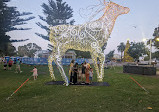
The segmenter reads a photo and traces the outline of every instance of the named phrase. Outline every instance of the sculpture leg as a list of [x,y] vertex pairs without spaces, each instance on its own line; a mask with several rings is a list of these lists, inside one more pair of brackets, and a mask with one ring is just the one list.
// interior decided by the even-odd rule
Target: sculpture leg
[[97,61],[97,57],[96,53],[91,53],[91,55],[93,62],[97,75],[97,79],[99,79],[100,73],[99,74],[99,69]]
[[64,70],[62,65],[61,62],[62,58],[60,52],[61,51],[56,51],[58,52],[56,56],[55,62],[60,72],[62,77],[65,82],[65,85],[68,86],[69,84],[69,82]]
[[103,81],[104,73],[104,67],[105,57],[104,53],[99,53],[100,67],[100,76],[98,77],[98,81],[101,82]]
[[52,63],[54,59],[54,56],[51,54],[48,59],[48,65],[50,73],[50,75],[53,81],[57,80],[55,78],[55,76],[53,70]]

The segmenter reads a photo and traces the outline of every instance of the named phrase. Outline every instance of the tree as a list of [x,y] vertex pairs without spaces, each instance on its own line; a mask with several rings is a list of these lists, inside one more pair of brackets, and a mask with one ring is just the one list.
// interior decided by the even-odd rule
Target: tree
[[106,43],[101,47],[103,48],[101,48],[104,53],[105,48],[106,50],[107,43]]
[[149,56],[145,56],[147,57],[144,57],[144,61],[149,61],[150,57]]
[[114,55],[115,50],[111,51],[106,55],[106,60],[112,60],[112,59]]
[[152,53],[152,59],[157,58],[155,59],[159,59],[159,51],[155,51],[157,52]]
[[91,58],[90,52],[85,52],[77,50],[74,50],[77,55],[75,56],[78,58]]
[[[35,33],[35,34],[44,39],[49,41],[49,38],[50,30],[48,26],[54,26],[58,25],[67,24],[73,25],[75,21],[73,20],[75,19],[70,20],[73,16],[73,9],[69,6],[67,6],[69,5],[65,3],[67,2],[62,2],[62,0],[56,0],[56,2],[53,0],[48,0],[48,4],[43,3],[41,6],[42,6],[43,10],[43,12],[46,17],[43,17],[39,15],[39,18],[47,24],[48,25],[44,25],[39,22],[36,23],[36,24],[47,32],[47,35],[44,35],[39,33]],[[51,51],[52,51],[53,46],[49,44],[48,45],[48,50]],[[88,52],[87,53],[78,51],[74,51],[77,53],[75,54],[87,54]],[[79,56],[81,55],[77,55]]]
[[[155,51],[157,52],[153,52],[152,55],[152,59],[157,59],[158,61],[159,57],[159,51]],[[146,61],[150,60],[150,56],[149,55],[145,57],[144,58],[145,62]]]
[[[62,0],[56,0],[56,2],[52,0],[49,0],[48,3],[48,4],[43,3],[42,5],[43,11],[43,12],[46,17],[43,17],[39,15],[39,18],[43,21],[47,23],[47,25],[42,25],[40,22],[36,23],[36,24],[47,32],[47,35],[45,35],[37,33],[35,34],[43,38],[44,39],[49,41],[49,35],[50,31],[48,26],[53,26],[67,24],[73,25],[75,21],[73,20],[75,19],[70,20],[73,16],[73,9],[69,6],[67,6],[69,5],[65,3],[67,2],[62,2]],[[89,52],[85,52],[76,50],[75,51],[77,55],[77,57],[91,58],[90,54]],[[48,47],[50,48],[47,50],[52,51],[53,46],[49,44]]]
[[1,48],[2,49],[4,50],[2,52],[0,49],[0,56],[5,56],[3,55],[10,56],[15,56],[17,54],[16,49],[10,42],[6,43],[2,43]]
[[[158,48],[159,50],[159,27],[158,27],[156,28],[155,29],[153,34],[154,38],[155,39],[152,39],[153,44],[157,50]],[[149,41],[148,44],[150,43]]]
[[11,1],[9,0],[0,0],[0,51],[3,52],[4,52],[4,49],[1,49],[4,47],[1,45],[6,45],[6,48],[8,44],[6,43],[11,42],[17,42],[26,41],[24,40],[10,40],[11,37],[6,34],[8,32],[16,30],[28,30],[31,28],[17,28],[17,26],[25,24],[27,24],[26,21],[28,21],[34,18],[36,18],[32,16],[24,19],[25,18],[21,18],[21,16],[26,16],[31,14],[33,13],[27,12],[20,13],[20,12],[16,10],[16,7],[10,7],[6,4]]
[[34,57],[35,52],[43,49],[40,48],[42,47],[40,47],[34,43],[28,43],[27,45],[21,46],[18,47],[18,55],[24,57],[22,56]]
[[125,49],[125,45],[122,41],[120,44],[120,45],[117,46],[118,53],[119,52],[121,52],[121,62],[122,60],[123,55],[122,57],[122,55]]
[[67,6],[69,5],[65,3],[67,2],[62,2],[62,0],[56,0],[56,2],[52,0],[48,0],[48,4],[43,3],[41,6],[42,6],[43,10],[43,12],[46,17],[43,17],[39,15],[39,18],[43,21],[47,23],[47,25],[44,25],[39,22],[36,23],[38,26],[45,30],[46,30],[47,34],[48,35],[45,35],[37,33],[35,34],[41,37],[46,40],[49,40],[49,35],[50,31],[48,26],[54,26],[58,25],[67,24],[73,25],[75,21],[74,20],[74,19],[71,20],[69,19],[73,17],[73,9],[69,6]]
[[138,60],[140,56],[142,56],[148,54],[148,48],[146,48],[143,42],[136,42],[138,43],[134,42],[131,42],[130,47],[128,51],[128,54],[136,60]]

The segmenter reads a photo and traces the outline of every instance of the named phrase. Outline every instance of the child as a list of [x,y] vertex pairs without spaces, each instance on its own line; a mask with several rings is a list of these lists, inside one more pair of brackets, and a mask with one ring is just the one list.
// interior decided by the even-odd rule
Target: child
[[34,68],[31,72],[33,72],[34,80],[36,80],[38,75],[37,73],[37,69],[35,65]]
[[93,69],[91,68],[90,67],[89,76],[90,83],[92,83],[93,73]]

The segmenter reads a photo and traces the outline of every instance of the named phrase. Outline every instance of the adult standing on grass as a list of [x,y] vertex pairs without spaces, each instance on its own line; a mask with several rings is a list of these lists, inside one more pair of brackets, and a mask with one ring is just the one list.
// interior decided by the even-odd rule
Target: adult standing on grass
[[8,70],[11,70],[11,68],[13,64],[13,60],[9,59],[8,66]]
[[14,64],[16,64],[16,57],[14,60]]
[[14,73],[18,73],[19,70],[20,74],[22,72],[20,68],[20,62],[19,58],[16,62],[16,72]]
[[88,62],[86,65],[85,76],[86,74],[86,84],[89,84],[89,77],[90,65]]
[[74,72],[73,79],[73,83],[76,84],[77,84],[77,80],[78,68],[78,63],[76,63],[73,68]]
[[85,79],[85,74],[86,66],[86,62],[84,63],[82,63],[82,78],[81,76],[82,80],[82,85],[84,83]]
[[73,77],[74,71],[73,73],[74,60],[72,60],[70,64],[69,74],[70,76],[70,84],[74,83],[73,82]]
[[7,60],[5,58],[3,62],[4,66],[4,70],[6,70],[7,64]]

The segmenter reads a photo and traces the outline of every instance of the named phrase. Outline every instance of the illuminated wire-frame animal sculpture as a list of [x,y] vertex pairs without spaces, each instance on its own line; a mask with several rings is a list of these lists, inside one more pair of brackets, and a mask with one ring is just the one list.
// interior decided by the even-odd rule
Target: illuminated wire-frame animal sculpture
[[[101,49],[101,48],[107,41],[110,36],[116,20],[119,15],[126,14],[129,12],[129,8],[121,6],[117,4],[110,1],[111,2],[105,2],[105,0],[104,1],[104,6],[105,4],[104,11],[105,11],[102,17],[94,21],[86,23],[87,24],[77,25],[60,25],[54,26],[50,28],[50,41],[53,47],[53,50],[48,60],[49,64],[48,63],[50,74],[53,80],[55,80],[55,76],[53,72],[52,62],[54,61],[58,68],[64,81],[65,81],[65,85],[68,86],[69,85],[69,81],[66,75],[62,65],[61,63],[62,57],[68,49],[73,49],[83,51],[89,51],[91,55],[97,74],[97,79],[100,83],[101,82],[103,81],[104,73],[104,66],[105,56]],[[98,66],[97,61],[97,57],[99,57],[100,65],[101,66]]]

